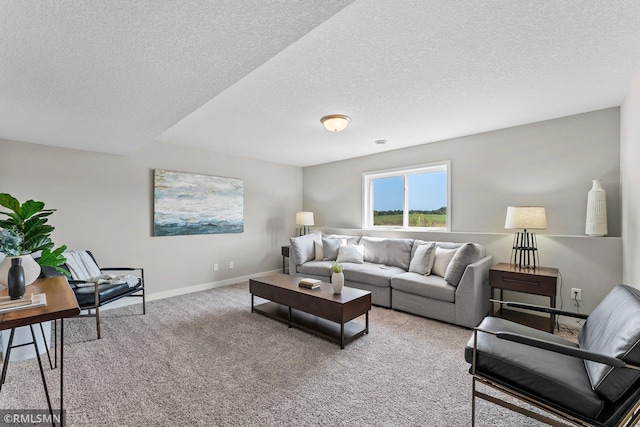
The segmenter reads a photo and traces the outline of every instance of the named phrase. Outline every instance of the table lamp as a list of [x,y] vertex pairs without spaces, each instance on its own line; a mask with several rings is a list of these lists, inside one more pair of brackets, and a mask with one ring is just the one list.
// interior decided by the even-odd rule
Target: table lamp
[[309,226],[314,226],[314,219],[313,212],[297,212],[296,217],[296,225],[300,225],[300,236],[305,235],[309,233]]
[[527,231],[533,229],[546,229],[546,217],[545,208],[540,206],[508,206],[505,224],[505,229],[523,229],[523,231],[515,233],[513,244],[510,263],[521,268],[536,268],[540,266],[539,261],[536,237],[535,234]]

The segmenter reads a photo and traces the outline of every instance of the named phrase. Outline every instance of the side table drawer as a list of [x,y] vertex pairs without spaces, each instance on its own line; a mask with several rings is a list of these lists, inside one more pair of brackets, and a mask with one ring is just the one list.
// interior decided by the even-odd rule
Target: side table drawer
[[500,289],[509,290],[539,295],[555,297],[556,293],[556,285],[557,279],[552,277],[512,272],[498,271],[490,270],[490,287]]

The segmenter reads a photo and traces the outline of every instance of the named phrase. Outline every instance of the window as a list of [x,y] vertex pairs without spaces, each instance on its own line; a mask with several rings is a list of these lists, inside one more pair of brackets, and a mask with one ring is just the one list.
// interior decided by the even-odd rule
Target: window
[[450,223],[449,218],[449,187],[450,177],[448,171],[451,162],[444,162],[435,164],[416,166],[408,168],[364,173],[364,228],[394,228],[412,230],[437,230],[448,231]]

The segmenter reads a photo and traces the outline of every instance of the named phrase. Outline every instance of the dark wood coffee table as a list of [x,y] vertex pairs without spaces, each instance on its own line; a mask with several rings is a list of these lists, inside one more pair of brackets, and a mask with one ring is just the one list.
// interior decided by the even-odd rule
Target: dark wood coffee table
[[[341,294],[334,294],[331,283],[322,282],[320,288],[310,289],[299,286],[300,277],[281,274],[275,274],[250,280],[251,306],[251,311],[256,312],[286,323],[290,327],[296,327],[340,344],[342,350],[347,343],[369,332],[369,312],[371,308],[371,296],[370,292],[344,286]],[[253,304],[255,295],[270,301],[257,305]],[[365,324],[351,321],[365,314]]]

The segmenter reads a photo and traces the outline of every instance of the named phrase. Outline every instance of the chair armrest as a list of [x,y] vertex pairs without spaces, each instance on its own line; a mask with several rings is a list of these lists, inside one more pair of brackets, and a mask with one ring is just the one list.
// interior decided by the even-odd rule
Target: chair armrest
[[628,367],[638,369],[640,368],[627,365],[623,360],[603,354],[555,343],[541,339],[529,337],[519,334],[507,332],[494,332],[497,338],[530,346],[550,351],[600,363],[619,368]]
[[491,302],[494,303],[500,303],[510,307],[523,309],[540,312],[548,313],[553,314],[582,319],[588,319],[588,314],[577,313],[561,310],[556,309],[551,307],[540,306],[531,304],[515,302],[505,301],[501,301],[492,299]]

